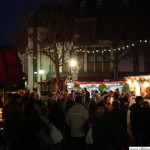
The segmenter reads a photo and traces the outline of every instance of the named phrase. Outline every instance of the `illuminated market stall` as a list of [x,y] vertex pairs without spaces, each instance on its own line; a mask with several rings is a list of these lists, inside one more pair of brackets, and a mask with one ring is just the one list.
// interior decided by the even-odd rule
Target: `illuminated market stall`
[[126,82],[120,81],[111,81],[99,82],[95,81],[97,82],[83,81],[71,81],[73,82],[68,82],[68,85],[67,85],[69,92],[71,89],[76,90],[83,90],[81,89],[87,88],[89,92],[97,90],[99,92],[107,91],[109,93],[111,91],[115,91],[115,89],[118,89],[120,93],[122,93],[123,87],[125,83]]
[[143,75],[139,76],[129,76],[124,78],[126,79],[128,84],[129,84],[130,90],[131,93],[135,93],[135,96],[139,96],[150,97],[150,75]]

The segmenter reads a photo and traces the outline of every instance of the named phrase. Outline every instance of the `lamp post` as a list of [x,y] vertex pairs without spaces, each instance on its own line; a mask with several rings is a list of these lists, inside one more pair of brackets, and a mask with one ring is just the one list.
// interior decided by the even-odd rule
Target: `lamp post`
[[78,65],[77,60],[73,59],[71,59],[70,64],[71,68],[72,80],[77,80],[78,78]]
[[39,70],[40,78],[40,93],[42,96],[42,76],[45,72],[45,70],[41,70],[43,69]]

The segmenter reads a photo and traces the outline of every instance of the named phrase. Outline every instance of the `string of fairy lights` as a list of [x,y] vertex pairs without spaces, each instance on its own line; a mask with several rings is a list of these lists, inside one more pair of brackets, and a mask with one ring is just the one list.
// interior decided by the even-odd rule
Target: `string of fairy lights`
[[[142,45],[149,44],[150,46],[150,41],[149,41],[145,39],[146,40],[140,40],[136,42],[122,45],[117,48],[113,48],[111,44],[105,45],[101,44],[97,45],[102,48],[100,49],[98,49],[98,47],[93,48],[95,47],[91,45],[91,50],[87,50],[81,46],[82,47],[76,46],[74,46],[73,49],[69,48],[68,50],[71,50],[69,51],[73,50],[77,53],[84,53],[91,54],[102,53],[114,51],[114,52],[116,51],[129,50],[127,49],[132,48],[138,46],[138,44],[144,44]],[[53,50],[49,50],[51,51],[47,53],[52,53],[55,51]],[[60,51],[56,53],[62,52]],[[41,53],[42,55],[45,53]]]
[[[110,47],[108,48],[101,48],[101,50],[99,49],[87,50],[83,49],[85,48],[80,48],[77,46],[78,47],[74,47],[74,50],[78,53],[82,53],[80,52],[85,53],[89,53],[87,54],[93,53],[97,53],[101,52],[102,53],[107,52],[111,52],[111,50],[116,51],[126,50],[132,47],[134,47],[138,45],[139,44],[150,44],[150,42],[147,41],[149,40],[141,40],[137,41],[137,42],[124,45],[120,46],[117,48],[112,48],[110,43],[109,46],[107,44],[107,47]],[[93,48],[91,45],[91,49]]]

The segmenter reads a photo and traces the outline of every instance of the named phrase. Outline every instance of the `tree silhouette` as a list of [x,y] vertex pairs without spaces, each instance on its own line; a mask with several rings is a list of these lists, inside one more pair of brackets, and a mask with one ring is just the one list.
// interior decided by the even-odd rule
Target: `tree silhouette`
[[[69,41],[71,44],[72,40],[72,28],[74,20],[75,13],[77,8],[79,4],[79,0],[72,0],[71,2],[66,5],[60,4],[44,4],[39,7],[28,20],[27,29],[26,29],[18,36],[18,40],[17,47],[18,50],[22,50],[21,46],[26,44],[28,41],[28,47],[26,50],[29,56],[30,54],[37,55],[43,55],[50,59],[53,63],[55,67],[56,83],[57,89],[61,88],[60,87],[60,66],[62,66],[63,65],[65,60],[64,59],[65,54],[69,49],[68,45]],[[39,36],[38,34],[32,30],[38,27],[42,28],[41,29]],[[31,46],[31,48],[29,43],[31,43],[33,42],[36,47]]]

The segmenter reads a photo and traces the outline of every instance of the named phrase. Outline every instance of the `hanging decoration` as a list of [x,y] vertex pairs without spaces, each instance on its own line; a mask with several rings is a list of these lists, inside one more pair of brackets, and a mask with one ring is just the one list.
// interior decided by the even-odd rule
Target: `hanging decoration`
[[101,52],[102,53],[107,52],[111,52],[111,50],[116,51],[126,50],[130,48],[130,47],[134,47],[138,45],[139,44],[144,44],[142,45],[146,44],[150,44],[148,41],[149,40],[144,39],[146,40],[140,40],[136,42],[132,43],[125,44],[120,46],[117,48],[111,49],[111,44],[110,46],[109,44],[110,48],[108,49],[101,49],[103,50],[98,49],[92,50],[86,50],[83,48],[82,48],[75,46],[74,49],[77,53],[82,53],[80,52],[89,54],[92,53],[97,53]]

